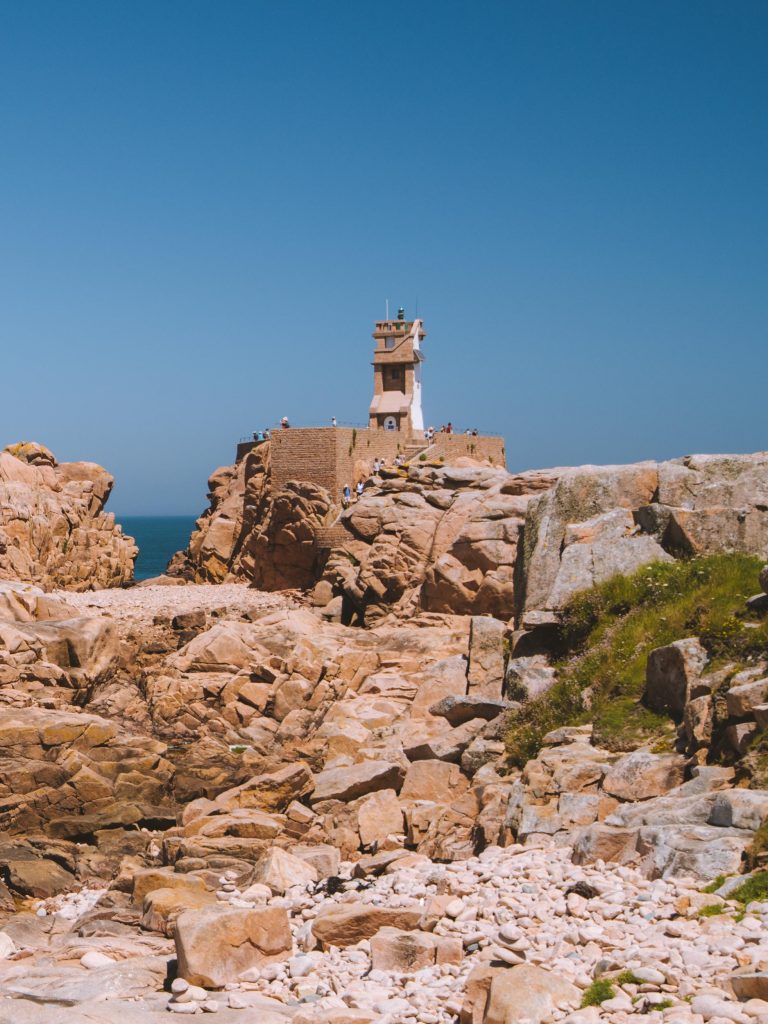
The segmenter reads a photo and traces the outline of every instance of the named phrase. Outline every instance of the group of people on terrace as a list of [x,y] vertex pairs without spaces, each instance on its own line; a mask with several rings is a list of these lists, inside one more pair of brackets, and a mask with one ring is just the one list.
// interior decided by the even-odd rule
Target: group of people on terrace
[[[430,426],[424,431],[425,440],[431,443],[436,433],[447,434],[453,434],[454,430],[452,422],[448,420],[448,424],[442,424],[438,431],[434,426]],[[262,431],[257,431],[253,432],[253,441],[259,441],[270,440],[271,432],[269,428],[266,428]],[[467,428],[464,432],[465,436],[478,436],[478,432],[477,428]],[[290,429],[290,423],[287,417],[282,417],[280,424],[281,429]],[[335,416],[331,418],[331,427],[337,427],[337,420]]]
[[[428,442],[432,442],[436,433],[447,434],[453,434],[454,430],[452,422],[450,421],[446,424],[442,425],[437,432],[434,426],[428,427],[425,431],[425,438]],[[478,432],[477,428],[467,428],[464,432],[465,436],[478,436]]]
[[[252,435],[254,441],[258,443],[259,442],[267,441],[271,439],[271,428],[265,428],[264,430],[254,431]],[[284,416],[280,421],[280,425],[281,429],[290,429],[290,423],[288,418]]]

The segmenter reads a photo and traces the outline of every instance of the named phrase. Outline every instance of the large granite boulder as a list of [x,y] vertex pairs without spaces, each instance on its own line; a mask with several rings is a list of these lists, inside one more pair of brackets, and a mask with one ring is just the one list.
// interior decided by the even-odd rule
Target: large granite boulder
[[533,964],[518,964],[511,967],[478,966],[474,968],[467,979],[466,994],[459,1019],[461,1024],[515,1024],[524,1020],[534,1024],[551,1019],[554,1012],[561,1009],[576,1009],[580,1002],[581,994],[578,988],[554,971],[549,971]]
[[552,488],[529,503],[516,573],[520,583],[517,593],[518,610],[523,619],[548,611],[558,613],[574,594],[617,573],[628,574],[646,563],[669,560],[673,556],[736,551],[768,556],[768,453],[744,455],[695,455],[660,463],[647,462],[624,466],[583,466],[563,472]]
[[383,928],[388,927],[397,928],[408,931],[418,928],[422,913],[420,906],[391,908],[381,907],[360,903],[350,903],[331,907],[320,912],[312,922],[312,933],[324,949],[333,946],[343,948],[356,944],[365,939],[369,939]]
[[113,478],[101,467],[92,463],[58,463],[52,453],[39,444],[26,442],[10,446],[0,453],[0,579],[30,582],[49,589],[66,588],[80,591],[120,585],[131,579],[137,549],[131,537],[124,536],[113,515],[103,511],[113,485]]
[[651,651],[646,663],[646,680],[643,699],[647,705],[657,711],[681,716],[688,702],[707,693],[709,688],[700,682],[708,660],[708,653],[697,638],[685,638]]
[[248,970],[286,959],[293,946],[287,911],[283,908],[274,907],[249,909],[220,906],[211,907],[185,911],[177,918],[174,936],[178,963],[178,975],[193,984],[211,988],[220,988],[236,980]]
[[187,548],[174,556],[169,567],[169,573],[185,576],[198,582],[221,582],[227,579],[247,579],[261,589],[270,590],[311,586],[319,576],[321,565],[315,536],[333,517],[332,498],[323,487],[300,481],[288,481],[284,488],[274,489],[270,471],[270,443],[263,443],[234,465],[217,469],[208,480],[210,506],[197,521]]

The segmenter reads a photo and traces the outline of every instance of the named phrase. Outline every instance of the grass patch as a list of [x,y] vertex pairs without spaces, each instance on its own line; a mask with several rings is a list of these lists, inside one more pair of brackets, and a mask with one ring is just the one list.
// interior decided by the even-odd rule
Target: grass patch
[[654,1011],[662,1011],[668,1008],[671,1008],[674,1004],[671,999],[665,999],[660,1002],[652,1005],[650,1008]]
[[731,893],[728,898],[735,900],[745,905],[751,902],[768,900],[768,870],[756,873],[753,877],[749,878],[740,886]]
[[709,905],[701,908],[698,916],[707,918],[709,917],[718,916],[724,913],[727,908],[723,905]]
[[674,740],[674,722],[640,705],[644,685],[647,656],[652,649],[689,636],[699,636],[714,661],[748,662],[763,654],[768,644],[768,616],[756,627],[746,627],[741,618],[746,600],[754,591],[762,561],[744,554],[722,554],[645,566],[629,576],[617,576],[575,596],[563,611],[561,632],[562,654],[558,663],[558,682],[546,694],[509,716],[506,743],[509,762],[520,767],[537,754],[544,734],[556,727],[594,722],[595,742],[614,751],[629,750],[644,742],[655,742],[657,750],[670,749]]
[[719,875],[705,887],[700,891],[705,894],[713,894],[726,882],[726,876],[722,875]]
[[643,983],[641,979],[636,976],[631,970],[624,970],[615,979],[618,985],[633,984],[638,985]]
[[599,1005],[605,1001],[614,997],[615,991],[610,982],[606,979],[596,979],[585,991],[581,1003],[581,1008]]

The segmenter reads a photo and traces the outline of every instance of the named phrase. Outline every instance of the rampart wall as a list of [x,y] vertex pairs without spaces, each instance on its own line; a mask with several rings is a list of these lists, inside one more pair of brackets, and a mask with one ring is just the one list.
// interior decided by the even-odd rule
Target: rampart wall
[[[413,457],[413,440],[404,432],[338,427],[294,428],[273,431],[271,439],[271,474],[273,486],[281,490],[289,480],[306,480],[324,487],[337,502],[345,485],[354,486],[360,474],[360,463],[372,464],[377,458],[392,464],[396,456]],[[497,466],[505,467],[504,439],[499,437],[436,434],[427,451],[429,460],[442,458],[447,464],[461,456],[490,461]],[[253,446],[244,443],[237,447],[239,459]]]
[[449,434],[439,433],[434,435],[432,444],[426,452],[429,458],[442,456],[447,463],[458,457],[465,456],[479,460],[488,460],[496,466],[506,468],[505,445],[504,438],[484,435],[474,436],[463,434]]
[[285,430],[276,430],[271,433],[271,472],[272,484],[275,489],[281,489],[290,480],[307,480],[327,489],[334,497],[337,493],[337,448],[339,443],[338,428],[292,428]]

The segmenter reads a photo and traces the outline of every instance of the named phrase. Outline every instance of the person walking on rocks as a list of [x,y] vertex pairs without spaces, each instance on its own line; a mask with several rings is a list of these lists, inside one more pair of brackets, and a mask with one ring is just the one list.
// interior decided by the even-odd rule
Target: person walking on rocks
[[344,509],[348,508],[351,501],[351,489],[349,485],[345,484],[343,488],[342,495],[342,503]]
[[358,499],[363,495],[364,486],[362,480],[359,480],[356,486],[356,494]]

